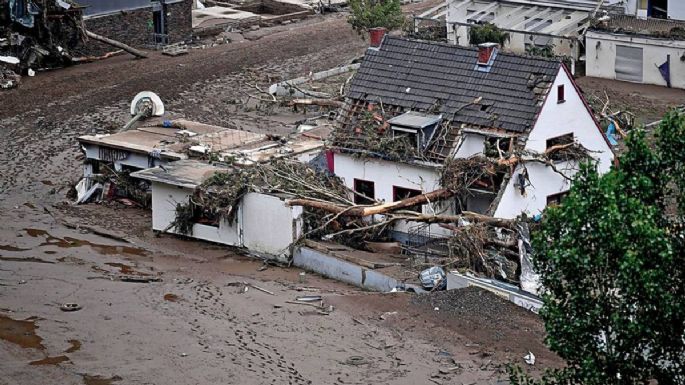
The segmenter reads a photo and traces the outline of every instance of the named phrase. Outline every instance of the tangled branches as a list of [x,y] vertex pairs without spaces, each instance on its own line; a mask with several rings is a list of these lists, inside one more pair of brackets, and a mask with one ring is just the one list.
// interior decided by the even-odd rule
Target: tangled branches
[[440,184],[456,195],[461,195],[466,194],[469,188],[475,187],[491,189],[497,186],[497,179],[501,180],[501,175],[507,168],[495,160],[481,156],[476,156],[468,158],[460,158],[448,160],[443,167]]
[[334,147],[343,148],[349,150],[357,150],[356,154],[359,156],[372,156],[393,161],[408,161],[416,159],[420,155],[418,151],[417,146],[405,137],[394,137],[389,124],[380,112],[367,111],[359,115],[358,120],[353,124],[354,130],[346,130],[338,129],[333,131],[329,140],[329,144]]
[[297,197],[344,204],[350,204],[348,189],[344,185],[339,179],[316,170],[300,162],[288,160],[278,160],[271,163],[254,165],[217,173],[202,184],[196,191],[193,197],[194,203],[210,210],[215,214],[231,222],[238,204],[244,195],[250,192],[277,193],[287,194]]

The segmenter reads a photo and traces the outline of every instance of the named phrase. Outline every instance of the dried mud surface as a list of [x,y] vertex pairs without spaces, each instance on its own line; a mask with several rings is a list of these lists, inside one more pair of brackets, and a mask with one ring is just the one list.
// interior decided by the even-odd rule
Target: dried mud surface
[[[123,56],[104,61],[28,77],[19,89],[0,93],[0,374],[0,385],[83,384],[87,385],[166,384],[494,384],[502,381],[504,363],[519,362],[530,349],[546,364],[557,365],[559,360],[542,346],[543,328],[536,316],[485,298],[472,298],[461,313],[437,312],[409,294],[390,295],[366,293],[355,288],[310,274],[304,284],[315,292],[298,292],[300,269],[267,267],[226,247],[165,236],[157,237],[150,231],[150,212],[117,204],[72,206],[65,198],[67,184],[75,182],[81,172],[76,137],[85,134],[110,132],[127,120],[127,104],[136,92],[149,89],[160,94],[168,110],[192,120],[282,134],[292,129],[295,117],[238,108],[232,101],[278,79],[294,77],[343,64],[363,54],[366,44],[348,28],[343,15],[332,15],[260,33],[261,39],[223,45],[173,58],[157,56],[139,62]],[[320,294],[335,310],[324,316],[306,306],[286,303],[301,294]],[[512,318],[511,327],[489,326],[476,322],[483,309],[501,309],[500,319]],[[274,292],[273,296],[252,288],[246,292],[231,282],[248,282]],[[78,303],[80,311],[61,311],[64,303]],[[151,282],[123,282],[122,275]],[[380,317],[383,313],[395,311],[399,317]]]

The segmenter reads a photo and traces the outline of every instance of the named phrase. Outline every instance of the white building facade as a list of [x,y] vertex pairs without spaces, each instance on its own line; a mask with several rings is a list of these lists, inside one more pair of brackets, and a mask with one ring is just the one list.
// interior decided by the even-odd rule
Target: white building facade
[[598,31],[589,31],[586,36],[586,72],[587,76],[679,88],[685,88],[685,40],[681,40],[639,35]]
[[[348,103],[350,112],[341,121],[341,130],[355,130],[355,111],[371,109],[378,95],[383,98],[385,111],[396,108],[401,115],[389,120],[389,129],[395,130],[393,121],[415,119],[423,107],[452,120],[438,124],[437,131],[426,131],[434,139],[425,147],[419,149],[429,161],[390,161],[369,157],[361,158],[355,151],[347,152],[342,148],[334,154],[334,171],[349,188],[379,201],[394,201],[441,188],[442,167],[452,158],[462,159],[484,155],[492,150],[492,143],[503,143],[504,152],[517,154],[520,158],[504,177],[483,188],[472,184],[466,197],[457,197],[454,201],[426,204],[421,209],[424,214],[455,214],[461,210],[472,211],[500,218],[515,218],[521,215],[534,216],[542,213],[547,206],[557,204],[569,193],[571,177],[579,170],[577,161],[553,161],[554,168],[532,158],[541,157],[548,150],[558,145],[573,144],[583,146],[595,161],[599,172],[604,173],[612,167],[614,155],[609,143],[566,67],[558,62],[490,50],[491,46],[477,50],[442,44],[387,37],[380,49],[368,54],[351,86]],[[401,223],[396,230],[404,232],[411,231],[412,224]],[[439,226],[431,225],[431,232],[440,233]],[[439,97],[440,111],[433,107]]]
[[152,228],[156,231],[187,236],[196,239],[238,247],[243,247],[255,252],[273,256],[285,262],[291,254],[290,246],[303,235],[302,207],[290,207],[285,204],[286,197],[271,194],[249,193],[244,196],[235,210],[234,219],[230,222],[223,217],[214,223],[199,220],[193,225],[191,234],[182,234],[173,225],[176,218],[176,209],[178,204],[187,205],[195,189],[208,177],[221,169],[199,162],[188,159],[168,164],[165,169],[154,168],[136,172],[131,176],[151,182],[152,202]]

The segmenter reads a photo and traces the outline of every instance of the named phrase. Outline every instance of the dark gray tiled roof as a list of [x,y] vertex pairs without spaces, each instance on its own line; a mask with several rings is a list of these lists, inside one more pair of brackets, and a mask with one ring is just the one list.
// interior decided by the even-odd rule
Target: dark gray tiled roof
[[[448,44],[413,40],[387,36],[379,50],[368,50],[364,60],[353,80],[348,94],[348,98],[397,106],[407,110],[426,111],[443,114],[446,120],[456,113],[453,124],[464,123],[474,126],[502,129],[515,132],[523,132],[532,127],[542,103],[561,65],[560,61],[499,52],[489,72],[482,72],[475,70],[477,62],[477,48],[469,48]],[[478,97],[482,97],[480,104],[463,107]]]

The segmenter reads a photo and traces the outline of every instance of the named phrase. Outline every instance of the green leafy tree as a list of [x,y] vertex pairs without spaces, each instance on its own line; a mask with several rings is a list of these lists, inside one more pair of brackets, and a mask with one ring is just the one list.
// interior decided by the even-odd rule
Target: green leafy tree
[[548,372],[541,380],[533,380],[518,370],[510,371],[512,382],[516,384],[581,384],[585,385],[644,384],[654,379],[660,384],[685,384],[685,233],[683,226],[685,175],[685,116],[677,112],[670,112],[657,130],[655,148],[649,146],[642,131],[635,131],[627,140],[628,151],[620,158],[619,166],[601,177],[591,165],[583,165],[577,175],[570,193],[561,206],[546,209],[541,227],[533,236],[534,260],[546,291],[541,315],[545,323],[548,346],[568,362],[565,369]]
[[489,23],[484,23],[470,27],[469,32],[469,43],[472,45],[476,45],[484,43],[497,43],[502,46],[511,39],[509,33],[500,30],[496,25]]
[[405,22],[405,18],[402,13],[400,0],[351,0],[348,2],[351,12],[348,21],[351,25],[353,29],[363,36],[369,28],[382,27],[391,30],[401,28]]

